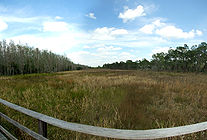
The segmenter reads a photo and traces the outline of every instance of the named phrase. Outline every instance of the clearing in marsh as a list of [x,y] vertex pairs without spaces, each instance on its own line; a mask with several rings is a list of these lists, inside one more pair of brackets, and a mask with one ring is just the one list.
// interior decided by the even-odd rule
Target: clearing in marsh
[[[126,129],[147,129],[171,127],[196,123],[206,121],[207,117],[207,74],[181,73],[143,71],[109,70],[85,70],[83,71],[74,71],[58,73],[44,74],[34,74],[11,76],[4,76],[0,77],[0,98],[24,107],[65,121],[104,127]],[[108,139],[79,133],[61,129],[48,125],[48,139],[55,139]],[[37,121],[27,116],[1,105],[0,110],[7,115],[17,121],[31,129],[37,132]],[[21,131],[13,127],[1,118],[1,124],[9,130],[20,139],[33,139]],[[206,135],[205,131],[197,133],[168,139],[205,139]]]

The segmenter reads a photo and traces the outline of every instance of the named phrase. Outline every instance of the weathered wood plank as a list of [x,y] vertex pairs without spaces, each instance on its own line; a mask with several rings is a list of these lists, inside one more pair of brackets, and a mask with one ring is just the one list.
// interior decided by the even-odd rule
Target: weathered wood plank
[[47,123],[44,122],[40,120],[38,120],[38,133],[43,136],[47,138]]
[[0,140],[8,140],[4,135],[0,132]]
[[0,129],[6,136],[12,140],[17,140],[14,136],[5,129],[0,125]]
[[13,109],[28,115],[32,117],[45,122],[52,125],[65,129],[79,132],[98,136],[114,138],[125,139],[149,139],[164,138],[182,135],[188,134],[200,131],[206,130],[207,128],[207,122],[205,122],[189,125],[177,127],[169,128],[156,129],[142,130],[130,130],[116,129],[99,127],[74,123],[72,123],[50,117],[22,107],[16,105],[8,102],[4,100],[0,99],[0,103],[1,103]]
[[0,116],[12,124],[17,127],[31,136],[36,139],[41,140],[48,140],[48,139],[44,137],[41,135],[40,135],[33,131],[24,126],[13,120],[4,114],[0,112]]

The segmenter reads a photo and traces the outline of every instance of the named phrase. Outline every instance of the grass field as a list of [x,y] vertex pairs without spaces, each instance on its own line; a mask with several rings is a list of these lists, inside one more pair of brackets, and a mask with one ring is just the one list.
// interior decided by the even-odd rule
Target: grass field
[[[85,71],[75,71],[59,73],[45,74],[37,74],[21,75],[6,77],[0,77],[0,98],[24,107],[65,121],[111,128],[130,129],[146,129],[172,127],[206,121],[207,119],[207,74],[180,73],[141,71],[102,70],[87,70]],[[107,139],[99,137],[77,133],[57,128],[49,125],[48,132],[49,139],[81,139]],[[37,121],[27,116],[0,105],[0,110],[4,113],[33,130],[37,131]],[[14,128],[2,119],[1,122],[7,129],[12,130],[14,135],[21,139],[33,139],[19,130]],[[197,133],[168,139],[206,139],[205,131]]]

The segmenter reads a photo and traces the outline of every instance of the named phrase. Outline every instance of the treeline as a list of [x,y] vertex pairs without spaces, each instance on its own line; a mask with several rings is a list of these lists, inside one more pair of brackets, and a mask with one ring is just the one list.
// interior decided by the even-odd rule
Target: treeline
[[40,50],[37,48],[33,48],[26,45],[16,44],[12,41],[11,40],[8,44],[5,40],[1,41],[0,42],[0,75],[13,75],[18,74],[39,73],[44,73],[53,72],[64,71],[87,68],[86,67],[86,66],[75,64],[68,59],[67,57],[60,55],[55,54],[50,51],[44,50]]
[[167,71],[186,72],[207,72],[207,44],[206,42],[202,42],[201,44],[190,47],[185,44],[182,46],[177,47],[174,49],[169,49],[167,53],[161,52],[162,53],[157,53],[152,55],[152,60],[148,61],[147,59],[140,60],[134,62],[130,60],[128,60],[125,62],[118,62],[110,64],[105,64],[104,63],[103,68],[116,69],[126,69],[130,70],[139,69],[145,69],[161,71]]

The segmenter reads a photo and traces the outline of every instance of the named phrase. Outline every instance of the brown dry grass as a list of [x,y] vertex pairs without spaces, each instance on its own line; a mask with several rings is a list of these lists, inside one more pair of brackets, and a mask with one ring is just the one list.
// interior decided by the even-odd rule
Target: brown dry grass
[[[53,74],[39,74],[20,76],[6,77],[0,78],[0,98],[50,116],[67,121],[112,128],[131,129],[146,129],[172,127],[206,121],[207,115],[207,74],[181,73],[156,72],[109,70],[88,70],[86,71],[78,71]],[[60,129],[49,125],[48,134],[50,139],[105,139],[107,138],[96,137]],[[5,108],[2,104],[0,107],[1,111],[19,122],[36,131],[37,122],[33,119],[9,109]],[[184,136],[169,138],[167,139],[205,139],[205,132],[201,132]],[[25,139],[32,139],[22,132],[3,121],[2,120],[3,125],[12,130],[15,135]]]

